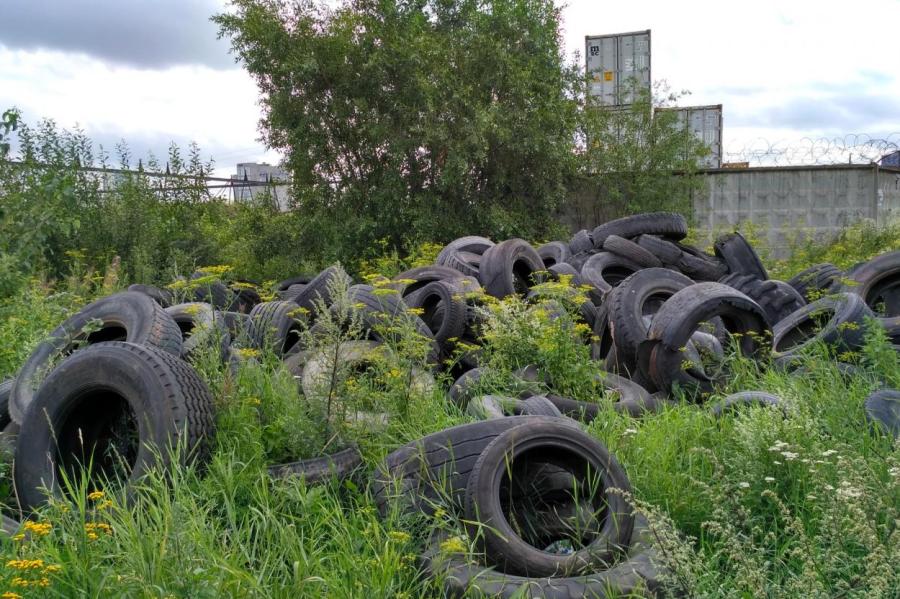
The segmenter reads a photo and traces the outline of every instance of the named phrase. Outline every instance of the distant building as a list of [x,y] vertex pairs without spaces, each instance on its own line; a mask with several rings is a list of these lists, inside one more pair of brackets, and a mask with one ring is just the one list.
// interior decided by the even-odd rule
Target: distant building
[[879,162],[881,166],[888,167],[900,167],[900,150],[897,150],[882,157]]
[[[237,172],[230,177],[233,181],[234,202],[243,201],[255,198],[261,194],[268,194],[275,200],[280,210],[288,210],[289,204],[290,175],[285,170],[267,163],[237,163]],[[247,185],[241,185],[244,181]]]

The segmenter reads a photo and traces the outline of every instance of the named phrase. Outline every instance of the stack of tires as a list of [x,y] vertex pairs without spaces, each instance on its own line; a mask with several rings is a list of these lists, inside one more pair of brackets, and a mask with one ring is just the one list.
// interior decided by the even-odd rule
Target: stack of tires
[[651,593],[659,587],[657,561],[645,519],[635,514],[628,500],[631,485],[622,467],[600,442],[581,431],[574,421],[561,417],[513,416],[457,426],[413,442],[390,454],[375,476],[375,498],[382,515],[398,509],[404,516],[434,516],[438,509],[451,512],[457,521],[465,522],[469,539],[476,544],[476,561],[468,561],[465,552],[447,543],[453,534],[440,527],[431,533],[423,559],[426,573],[442,581],[448,596],[536,597],[601,597]]

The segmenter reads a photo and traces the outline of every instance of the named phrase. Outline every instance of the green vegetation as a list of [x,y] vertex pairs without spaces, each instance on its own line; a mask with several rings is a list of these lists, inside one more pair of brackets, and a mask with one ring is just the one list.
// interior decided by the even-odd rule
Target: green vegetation
[[[211,354],[198,356],[194,363],[212,388],[219,411],[215,451],[204,473],[188,469],[148,477],[130,506],[114,487],[94,489],[79,481],[69,482],[73,503],[56,502],[35,515],[26,538],[0,540],[0,590],[31,597],[439,597],[441,590],[418,571],[416,559],[424,542],[421,528],[394,516],[378,518],[364,474],[347,483],[311,488],[299,480],[273,480],[265,473],[268,464],[317,454],[336,431],[323,431],[323,400],[302,397],[280,359],[247,351],[242,367],[234,374]],[[807,374],[798,378],[743,360],[735,360],[735,376],[722,393],[755,388],[778,394],[786,401],[788,418],[776,410],[755,408],[715,421],[703,407],[684,402],[638,421],[606,409],[587,429],[610,447],[626,468],[641,506],[649,513],[672,574],[670,583],[696,597],[895,597],[899,582],[897,521],[900,498],[900,460],[891,439],[870,431],[863,417],[862,400],[881,384],[900,385],[900,363],[881,332],[873,330],[864,351],[850,359],[861,369],[853,377],[840,374],[824,347],[811,352],[806,361]],[[444,397],[445,380],[433,393],[409,385],[403,373],[424,363],[424,351],[400,318],[380,360],[364,372],[343,372],[335,399],[346,407],[390,413],[386,427],[343,427],[340,442],[356,441],[364,452],[367,473],[397,445],[469,419]],[[486,360],[500,375],[485,384],[495,391],[508,390],[511,370],[536,362],[576,398],[601,400],[590,378],[594,370],[571,312],[551,319],[552,300],[575,309],[578,293],[555,284],[544,288],[545,303],[529,306],[516,299],[488,303],[485,330]],[[74,278],[52,285],[33,279],[4,303],[0,333],[6,351],[0,369],[8,377],[33,343],[78,305],[104,292],[104,277]],[[317,341],[322,348],[353,334],[354,326],[333,327]]]

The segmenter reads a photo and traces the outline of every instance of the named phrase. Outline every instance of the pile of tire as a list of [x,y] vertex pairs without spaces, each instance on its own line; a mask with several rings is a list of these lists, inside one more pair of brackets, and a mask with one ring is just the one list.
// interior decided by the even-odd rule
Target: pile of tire
[[429,536],[422,564],[428,575],[440,580],[449,596],[603,597],[655,592],[659,585],[658,563],[645,518],[635,514],[629,503],[630,483],[622,467],[600,442],[583,432],[572,419],[549,416],[512,416],[457,426],[425,437],[391,453],[376,474],[373,488],[377,505],[383,516],[398,509],[403,517],[434,517],[440,508],[466,524],[468,538],[474,540],[476,561],[469,561],[461,548],[447,550],[451,530],[438,526]]

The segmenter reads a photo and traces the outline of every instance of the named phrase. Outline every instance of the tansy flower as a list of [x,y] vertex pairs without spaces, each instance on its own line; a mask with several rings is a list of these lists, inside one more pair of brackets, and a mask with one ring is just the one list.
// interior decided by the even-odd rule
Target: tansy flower
[[440,544],[440,550],[444,553],[465,553],[467,547],[460,537],[456,536],[447,539]]
[[87,495],[87,499],[94,501],[98,500],[104,497],[104,492],[102,491],[94,491]]
[[407,543],[410,539],[410,535],[403,531],[391,531],[388,536],[393,540],[399,543]]

